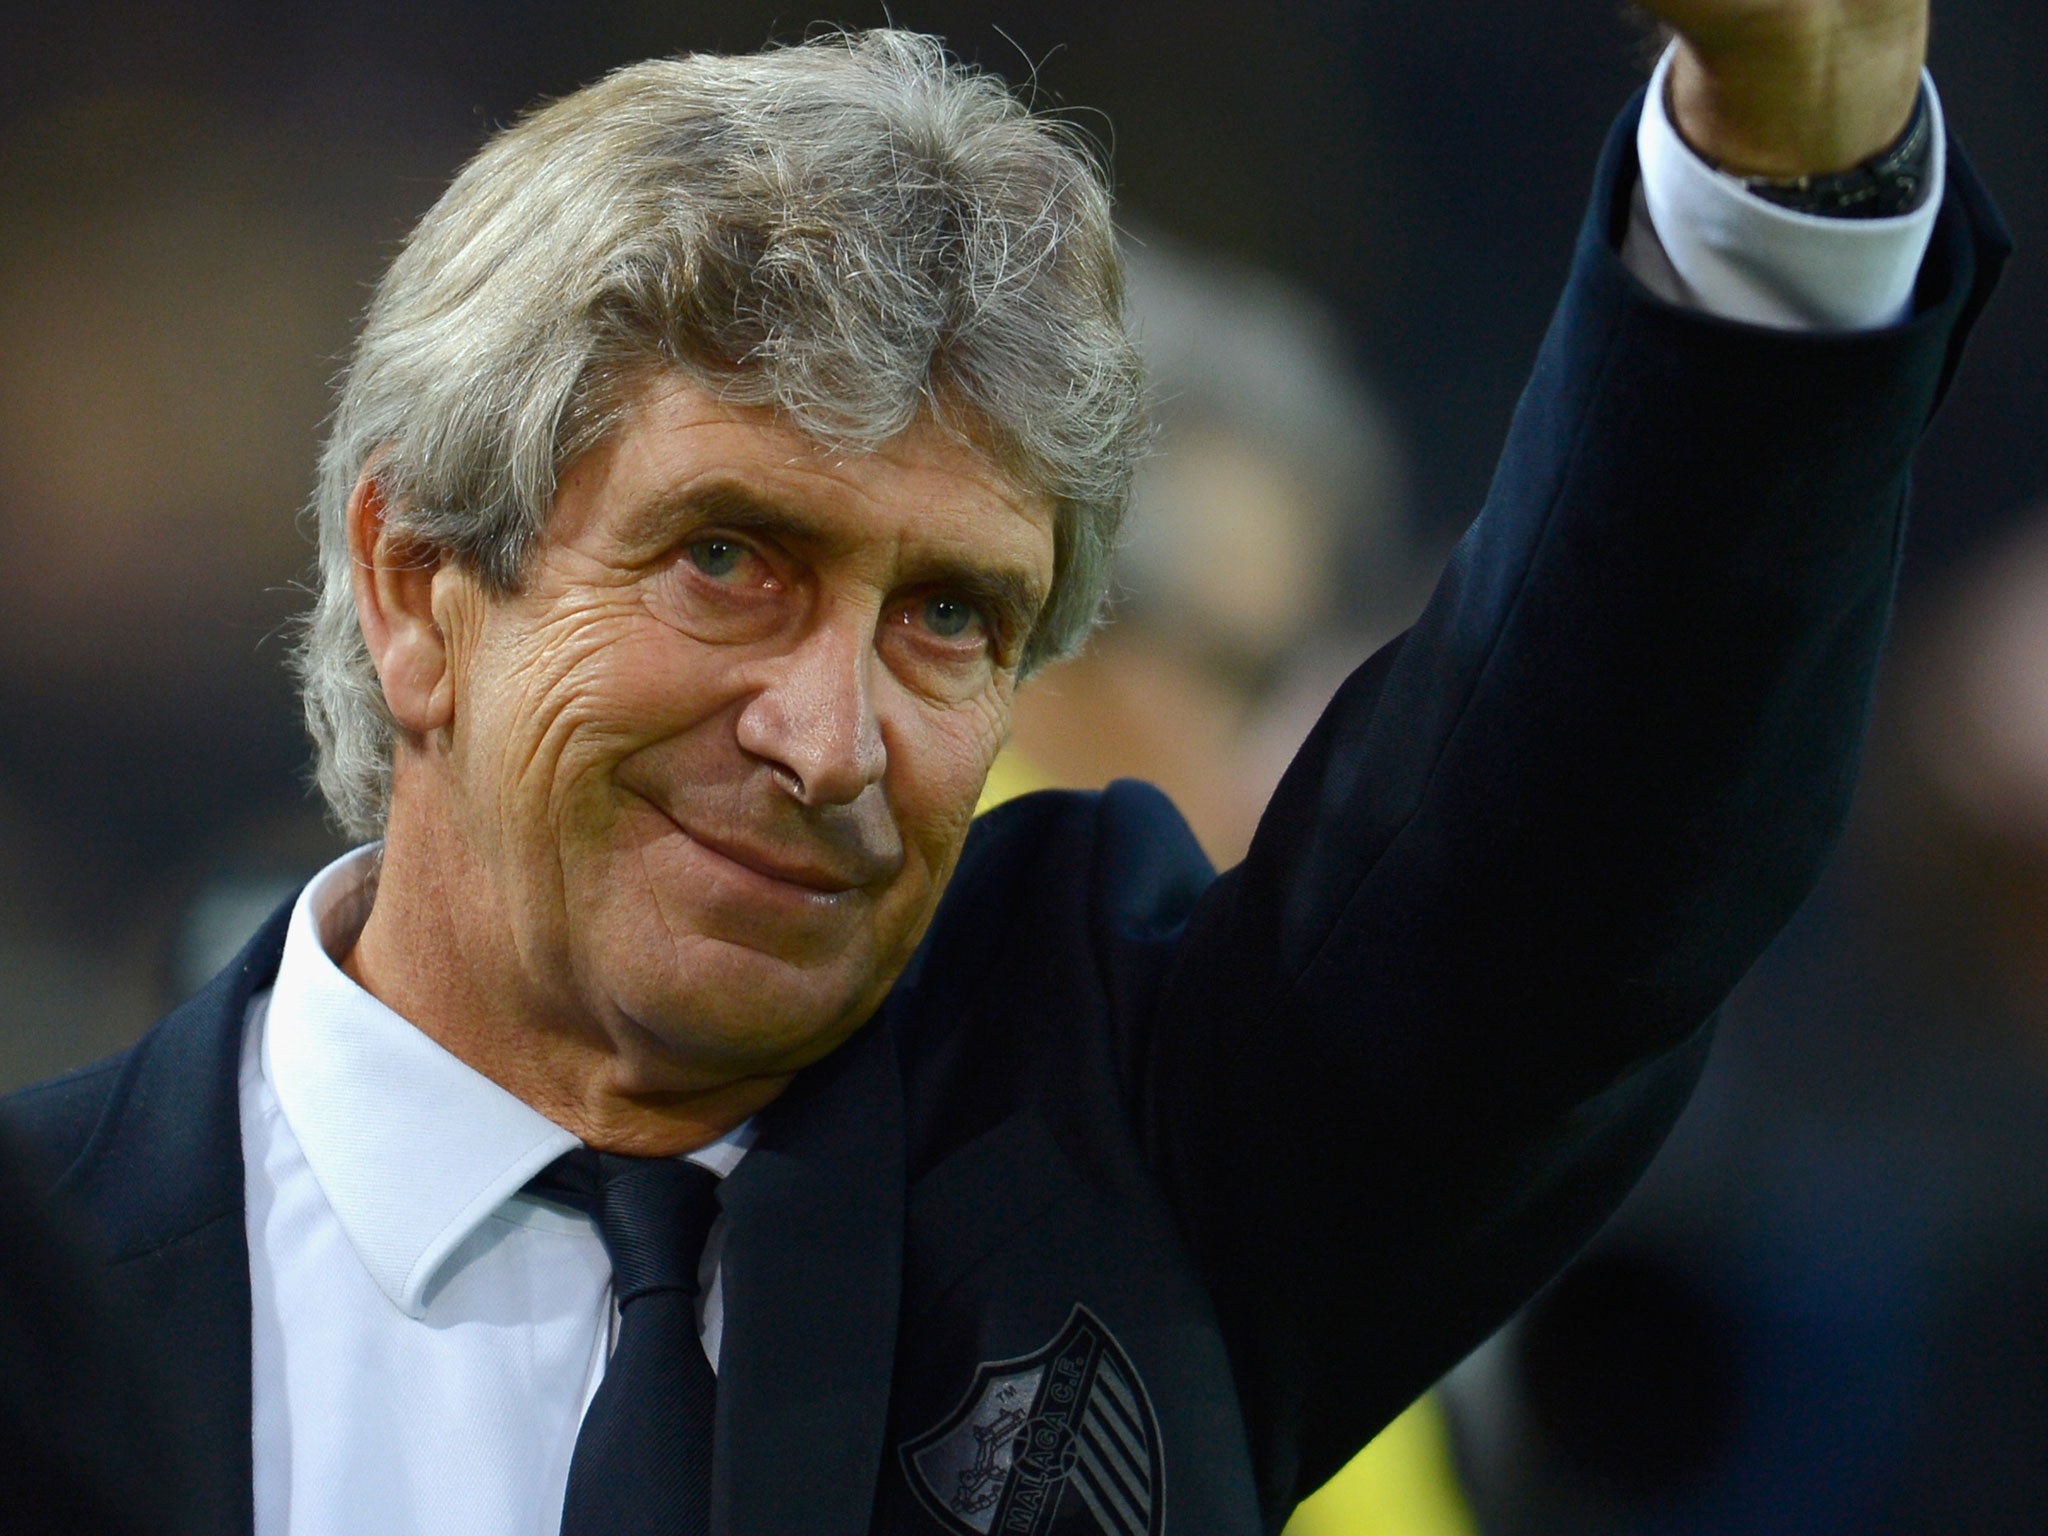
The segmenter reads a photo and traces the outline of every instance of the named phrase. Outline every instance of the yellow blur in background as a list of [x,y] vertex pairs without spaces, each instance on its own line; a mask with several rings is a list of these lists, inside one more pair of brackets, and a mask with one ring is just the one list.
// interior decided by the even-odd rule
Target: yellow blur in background
[[1427,1395],[1389,1426],[1323,1488],[1298,1507],[1282,1536],[1478,1536],[1478,1529],[1456,1477],[1446,1419],[1435,1397]]

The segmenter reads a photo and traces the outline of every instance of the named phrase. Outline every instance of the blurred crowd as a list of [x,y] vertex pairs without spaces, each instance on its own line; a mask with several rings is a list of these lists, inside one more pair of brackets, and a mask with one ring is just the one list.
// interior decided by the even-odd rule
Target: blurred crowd
[[[1299,1530],[1552,1536],[1683,1533],[2035,1532],[2048,1529],[2048,502],[2048,271],[2027,253],[2048,243],[2048,13],[2013,0],[1942,9],[1934,53],[1949,112],[2021,237],[2021,254],[1924,457],[1900,625],[1852,834],[1824,886],[1731,1003],[1703,1089],[1640,1192],[1578,1265],[1449,1380],[1376,1465],[1303,1512]],[[131,0],[0,23],[0,719],[0,1089],[36,1080],[114,1051],[224,962],[255,921],[338,848],[307,790],[305,743],[282,665],[310,553],[300,521],[331,377],[382,257],[491,123],[627,58],[685,47],[757,47],[791,19],[756,4],[598,5],[139,6]],[[1103,142],[1125,201],[1135,320],[1152,375],[1158,447],[1140,483],[1112,615],[1089,653],[1028,687],[993,792],[1145,776],[1172,793],[1219,864],[1243,853],[1266,795],[1343,671],[1412,618],[1457,527],[1473,509],[1565,261],[1599,134],[1640,76],[1640,40],[1609,14],[1493,4],[1442,10],[1316,0],[1263,19],[1221,6],[929,3],[890,10],[1017,80]],[[883,19],[875,4],[820,13],[858,25]]]

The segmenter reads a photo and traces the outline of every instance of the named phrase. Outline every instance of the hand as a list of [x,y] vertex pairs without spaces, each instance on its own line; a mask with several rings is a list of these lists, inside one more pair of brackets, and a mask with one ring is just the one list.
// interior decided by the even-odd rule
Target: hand
[[1673,121],[1686,141],[1714,163],[1737,173],[1785,178],[1842,172],[1887,148],[1903,132],[1914,106],[1926,52],[1929,0],[1641,0],[1642,9],[1670,25],[1680,36],[1669,85]]

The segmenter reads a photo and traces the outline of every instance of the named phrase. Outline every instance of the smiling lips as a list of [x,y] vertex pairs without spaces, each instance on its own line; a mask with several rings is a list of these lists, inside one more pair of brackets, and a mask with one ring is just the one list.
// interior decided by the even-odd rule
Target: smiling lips
[[766,878],[797,886],[821,895],[836,896],[857,888],[865,882],[818,863],[800,861],[723,841],[684,827],[684,835],[716,855]]
[[690,841],[717,857],[759,877],[823,898],[834,898],[862,888],[884,884],[900,868],[900,857],[889,857],[855,846],[827,850],[838,857],[805,856],[786,849],[764,847],[758,843],[711,835],[688,824],[664,808],[663,815]]

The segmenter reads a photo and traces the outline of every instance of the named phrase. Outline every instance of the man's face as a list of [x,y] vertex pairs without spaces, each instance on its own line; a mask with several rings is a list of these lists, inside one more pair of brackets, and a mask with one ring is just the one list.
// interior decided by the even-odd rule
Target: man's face
[[485,599],[467,575],[447,567],[435,581],[456,697],[446,759],[452,809],[477,875],[491,882],[497,932],[486,937],[539,1012],[578,1015],[615,1041],[626,1079],[642,1090],[688,1087],[730,1072],[782,1072],[826,1054],[874,1010],[916,945],[954,866],[987,770],[1005,735],[1019,655],[1054,574],[1052,508],[1009,482],[986,457],[927,425],[868,455],[834,455],[763,410],[729,408],[695,387],[668,381],[650,389],[623,430],[566,472],[531,576],[517,596]]

